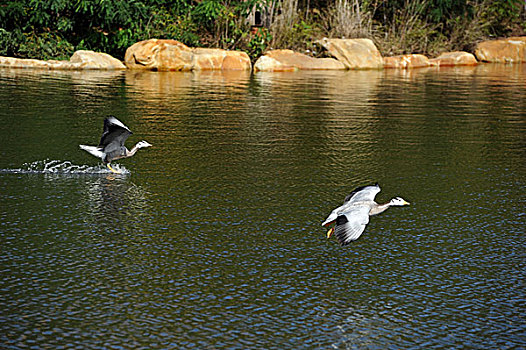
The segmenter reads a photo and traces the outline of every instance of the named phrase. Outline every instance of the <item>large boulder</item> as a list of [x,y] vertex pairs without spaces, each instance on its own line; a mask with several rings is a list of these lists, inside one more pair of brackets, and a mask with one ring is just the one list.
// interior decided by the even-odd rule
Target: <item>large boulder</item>
[[219,49],[213,49],[191,48],[176,40],[156,39],[150,39],[144,41],[138,42],[129,47],[126,51],[125,58],[125,63],[128,68],[153,70],[172,71],[213,70],[250,70],[251,66],[250,59],[246,53],[238,51],[230,51]]
[[432,64],[430,65],[442,66],[477,65],[478,63],[474,55],[470,53],[462,51],[456,51],[450,52],[443,53],[436,58],[428,60]]
[[194,48],[192,51],[193,55],[192,60],[192,70],[241,70],[245,71],[251,69],[250,57],[245,52],[237,51],[229,51],[221,49]]
[[87,50],[77,50],[71,57],[69,62],[84,69],[126,69],[126,66],[119,60],[106,53],[98,53],[93,51]]
[[191,66],[193,54],[190,48],[176,40],[165,40],[152,39],[141,41],[134,44],[126,50],[124,62],[128,68],[137,69],[160,70],[166,70],[187,71],[191,70]]
[[346,68],[344,64],[332,58],[315,58],[290,50],[272,50],[267,52],[257,60],[254,66],[256,71],[284,71],[307,70],[345,70]]
[[85,50],[79,50],[73,54],[69,61],[51,60],[21,59],[9,57],[0,57],[0,67],[23,68],[51,69],[52,70],[111,70],[126,69],[126,66],[119,60],[105,53],[101,53]]
[[296,67],[291,65],[287,65],[280,61],[267,55],[263,55],[258,58],[254,65],[254,71],[273,72],[289,72],[296,71],[299,69]]
[[475,50],[475,54],[478,60],[486,62],[501,63],[517,63],[526,62],[526,37],[511,37],[504,39],[488,41],[485,41],[478,44]]
[[325,38],[318,41],[331,55],[344,64],[347,69],[379,69],[383,68],[383,59],[380,53],[374,44],[370,39],[333,39]]
[[384,57],[384,68],[395,68],[400,69],[419,68],[428,67],[431,65],[428,58],[426,56],[419,54],[406,54],[408,55],[403,55],[388,57]]
[[[50,69],[50,62],[41,60],[31,59],[22,59],[10,57],[0,56],[0,67],[21,68],[33,68],[46,69]],[[70,61],[63,61],[66,62]]]

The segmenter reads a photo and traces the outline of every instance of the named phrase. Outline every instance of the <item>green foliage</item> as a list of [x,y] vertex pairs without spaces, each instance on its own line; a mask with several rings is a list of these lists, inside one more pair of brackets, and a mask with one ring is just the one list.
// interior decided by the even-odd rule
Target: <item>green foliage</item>
[[194,22],[192,20],[189,12],[184,14],[178,15],[174,14],[173,9],[163,8],[159,8],[151,12],[149,17],[144,25],[137,27],[133,33],[138,38],[137,41],[151,38],[172,39],[178,40],[190,46],[199,46],[199,37],[198,33],[199,29],[198,25]]
[[17,48],[17,43],[21,40],[16,38],[16,34],[9,32],[2,28],[0,28],[0,55],[3,56],[11,56],[13,52],[15,52]]
[[252,37],[248,43],[247,48],[247,53],[251,58],[252,61],[254,61],[266,51],[269,45],[272,40],[272,36],[269,30],[268,31],[266,28],[260,27]]
[[193,9],[192,13],[198,22],[204,23],[206,25],[211,25],[219,16],[223,12],[224,8],[223,4],[217,0],[203,0]]
[[242,1],[240,0],[220,2],[216,0],[203,0],[191,13],[192,18],[195,22],[207,24],[201,24],[201,29],[206,29],[201,31],[201,41],[204,46],[208,46],[219,47],[225,49],[236,49],[247,50],[251,38],[249,34],[250,28],[247,19],[251,9],[258,6],[260,0],[254,0]]
[[0,4],[0,28],[9,31],[13,28],[17,27],[26,21],[25,10],[25,6],[23,2],[19,1],[2,1]]
[[485,10],[481,15],[481,19],[489,24],[488,28],[490,32],[488,34],[499,36],[503,36],[508,34],[512,28],[514,23],[518,21],[524,26],[525,22],[521,20],[521,9],[524,10],[525,2],[518,0],[509,0],[491,1],[487,0],[483,2]]
[[74,47],[69,42],[57,35],[52,33],[44,33],[38,34],[32,33],[24,34],[24,39],[18,48],[18,56],[24,58],[30,58],[39,57],[43,59],[56,59],[63,60],[68,59],[74,53]]
[[[3,31],[0,35],[1,41],[15,40],[16,44],[3,46],[2,53],[17,56],[44,59],[51,57],[64,58],[75,49],[89,49],[106,52],[118,57],[123,57],[125,49],[137,41],[151,38],[152,33],[159,37],[178,39],[189,44],[198,44],[198,24],[191,22],[188,15],[192,2],[181,0],[170,1],[164,0],[20,0],[18,1],[3,1],[0,5],[0,27]],[[57,47],[52,49],[53,44]],[[19,33],[24,35],[14,35]]]
[[27,33],[22,33],[18,31],[9,32],[0,28],[0,55],[7,56],[15,56],[21,58],[57,59],[68,59],[74,53],[74,46],[63,38],[56,34],[48,32],[38,34],[33,32]]
[[[42,0],[0,0],[0,55],[46,59],[51,58],[68,58],[76,48],[106,52],[121,59],[126,49],[137,41],[153,38],[176,39],[190,46],[203,46],[245,50],[254,59],[270,47],[300,50],[312,49],[314,41],[323,36],[369,37],[374,39],[384,54],[412,52],[432,53],[446,49],[465,49],[468,44],[485,38],[511,35],[523,35],[526,28],[526,12],[523,0],[395,0],[389,1],[367,0],[311,0],[307,1],[289,0]],[[266,21],[271,27],[259,31],[257,35],[250,35],[249,15],[255,8],[270,16]]]
[[272,32],[272,37],[271,46],[277,48],[287,48],[298,51],[315,51],[315,42],[317,38],[325,36],[318,21],[316,21],[317,17],[314,17],[309,19],[300,13],[295,16],[288,18],[287,22],[278,23]]

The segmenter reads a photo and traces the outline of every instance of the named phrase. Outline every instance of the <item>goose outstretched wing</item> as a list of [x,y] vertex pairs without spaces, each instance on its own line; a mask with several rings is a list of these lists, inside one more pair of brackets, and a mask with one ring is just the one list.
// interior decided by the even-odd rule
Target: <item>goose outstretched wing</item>
[[[98,147],[103,149],[107,152],[114,151],[124,145],[126,139],[133,133],[125,125],[116,118],[112,116],[110,116],[104,119],[104,128],[102,136]],[[105,149],[110,148],[107,150]]]
[[348,203],[364,201],[374,201],[375,197],[381,190],[378,184],[374,184],[376,185],[372,185],[359,187],[354,190],[345,198],[344,203]]
[[369,222],[369,206],[357,206],[350,208],[336,218],[336,224],[334,234],[339,242],[342,246],[346,245],[353,241],[358,239],[364,231],[366,226]]

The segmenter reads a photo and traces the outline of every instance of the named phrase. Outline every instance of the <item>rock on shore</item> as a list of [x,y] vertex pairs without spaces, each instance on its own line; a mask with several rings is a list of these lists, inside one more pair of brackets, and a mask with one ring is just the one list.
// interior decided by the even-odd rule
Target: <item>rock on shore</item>
[[20,59],[18,58],[6,57],[0,56],[0,67],[21,68],[54,69],[57,70],[111,70],[126,69],[126,66],[119,60],[105,53],[99,53],[87,50],[79,50],[73,54],[69,61],[51,60]]
[[219,49],[191,48],[176,40],[160,39],[150,39],[144,41],[138,42],[129,47],[126,51],[125,58],[125,63],[128,68],[165,71],[183,71],[206,70],[251,70],[250,58],[246,53],[239,51],[230,51]]
[[[430,59],[420,54],[409,54],[384,58],[370,39],[335,39],[325,38],[316,42],[324,47],[332,58],[316,58],[287,49],[269,50],[255,62],[254,70],[260,71],[333,70],[358,69],[381,69],[385,68],[406,69],[414,68],[468,65],[476,65],[479,61],[497,63],[526,63],[526,36],[480,42],[477,46],[474,55],[467,52],[446,52],[436,58]],[[124,63],[108,54],[84,50],[75,51],[69,61],[24,59],[0,56],[0,67],[69,70],[87,70],[91,69],[106,70],[133,69],[171,71],[251,71],[250,57],[244,52],[210,48],[191,48],[176,40],[160,39],[150,39],[135,43],[126,50]]]
[[403,55],[388,57],[384,57],[384,68],[395,68],[402,69],[417,68],[428,67],[431,65],[428,58],[426,56],[419,54],[406,54],[408,55]]
[[429,60],[431,65],[440,66],[460,66],[460,65],[464,66],[469,65],[469,66],[478,64],[478,62],[473,54],[467,52],[461,51],[455,51],[453,52],[447,52],[442,54],[436,58]]
[[485,62],[500,63],[522,63],[526,62],[526,37],[510,37],[509,38],[482,42],[478,44],[475,50],[475,54],[478,60]]
[[327,53],[335,58],[315,58],[290,50],[272,50],[268,51],[256,61],[254,67],[256,71],[275,71],[316,70],[335,70],[358,69],[379,69],[383,68],[383,59],[380,53],[372,41],[368,39],[333,39],[325,38],[317,42],[327,50]]
[[332,58],[315,58],[288,49],[286,50],[272,50],[268,51],[255,62],[254,69],[257,71],[271,71],[275,72],[282,71],[309,70],[345,70],[346,68],[344,64]]
[[383,58],[376,46],[370,39],[335,39],[325,38],[318,41],[328,52],[331,55],[344,64],[347,69],[379,69],[383,68]]

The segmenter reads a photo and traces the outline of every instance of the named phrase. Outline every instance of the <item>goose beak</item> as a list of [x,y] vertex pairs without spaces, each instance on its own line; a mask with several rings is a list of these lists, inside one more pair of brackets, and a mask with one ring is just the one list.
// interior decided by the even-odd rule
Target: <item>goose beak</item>
[[327,239],[328,239],[333,235],[334,231],[335,228],[333,227],[331,228],[327,231]]
[[410,205],[410,203],[404,200],[404,203],[402,204],[406,205]]

